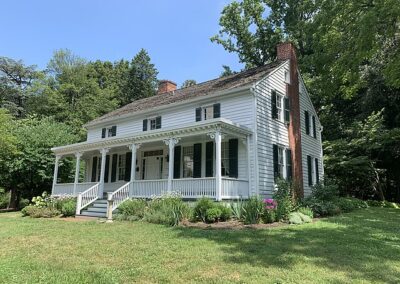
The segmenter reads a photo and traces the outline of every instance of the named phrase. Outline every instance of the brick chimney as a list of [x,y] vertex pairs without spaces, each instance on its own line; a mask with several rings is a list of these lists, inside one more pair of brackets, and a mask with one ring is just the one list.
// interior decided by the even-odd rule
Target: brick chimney
[[290,83],[286,83],[286,94],[288,95],[290,106],[290,121],[288,129],[289,144],[292,154],[293,178],[295,193],[295,198],[301,198],[304,196],[303,179],[302,159],[301,136],[300,102],[298,72],[298,66],[296,52],[294,45],[290,42],[277,44],[277,60],[290,60],[289,65]]
[[159,83],[157,94],[162,94],[164,93],[173,91],[177,89],[177,84],[175,82],[168,80],[160,80]]

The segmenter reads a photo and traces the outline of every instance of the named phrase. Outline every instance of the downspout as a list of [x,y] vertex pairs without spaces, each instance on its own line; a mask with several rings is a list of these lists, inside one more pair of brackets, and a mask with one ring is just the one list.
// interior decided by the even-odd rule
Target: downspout
[[258,141],[257,132],[258,134],[257,127],[257,99],[256,88],[256,84],[252,84],[254,85],[250,88],[251,95],[252,94],[254,99],[253,108],[253,124],[254,122],[253,130],[254,128],[253,137],[253,145],[254,173],[254,182],[255,183],[251,182],[250,186],[253,186],[254,183],[255,191],[255,195],[259,196],[259,176],[258,155]]

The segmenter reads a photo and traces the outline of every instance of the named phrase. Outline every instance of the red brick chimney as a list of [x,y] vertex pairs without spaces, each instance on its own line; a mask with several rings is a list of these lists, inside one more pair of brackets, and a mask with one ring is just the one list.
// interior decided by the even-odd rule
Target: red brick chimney
[[290,76],[290,83],[286,83],[286,92],[289,98],[290,108],[290,121],[288,129],[289,145],[292,152],[293,179],[295,191],[295,198],[301,198],[304,196],[303,179],[301,137],[300,102],[298,72],[298,66],[296,52],[294,45],[290,42],[277,44],[277,60],[290,60],[289,64],[290,68],[289,72]]
[[160,94],[173,91],[177,89],[177,84],[175,82],[168,80],[160,80],[159,83],[157,94]]

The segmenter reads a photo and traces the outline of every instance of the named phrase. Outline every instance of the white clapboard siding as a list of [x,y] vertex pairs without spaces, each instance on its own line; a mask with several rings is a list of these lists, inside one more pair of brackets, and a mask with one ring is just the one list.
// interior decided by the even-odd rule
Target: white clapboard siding
[[257,104],[257,133],[258,173],[258,180],[259,194],[265,196],[271,196],[273,193],[274,184],[273,169],[273,144],[279,144],[285,147],[289,147],[288,134],[287,126],[283,122],[272,119],[271,91],[275,90],[284,95],[286,93],[286,89],[284,81],[284,69],[289,67],[285,64],[277,69],[267,77],[256,84]]
[[[159,116],[162,116],[162,128],[180,127],[181,125],[195,122],[195,110],[197,107],[211,105],[215,103],[221,103],[221,117],[232,121],[235,123],[252,128],[253,122],[253,116],[251,111],[253,104],[253,98],[250,93],[250,91],[246,91],[234,96],[226,96],[219,98],[206,99],[201,102],[187,104],[179,106],[173,106],[165,110],[152,112],[145,115],[128,118],[109,122],[106,126],[110,127],[116,124],[117,128],[117,136],[125,136],[134,135],[142,132],[143,123],[143,119]],[[90,127],[88,130],[87,141],[101,140],[101,131],[104,126]]]
[[[319,179],[321,180],[323,177],[323,161],[322,152],[321,133],[319,130],[321,127],[318,117],[313,106],[310,98],[306,89],[303,81],[299,75],[300,101],[300,107],[301,127],[302,149],[303,182],[304,186],[305,195],[307,196],[311,193],[311,189],[308,183],[308,176],[307,155],[309,155],[313,158],[312,162],[314,167],[314,159],[317,158],[319,162]],[[305,113],[306,109],[310,115],[310,124],[312,124],[312,118],[313,114],[316,118],[317,139],[313,137],[312,128],[310,128],[310,135],[306,135],[305,122]],[[312,179],[315,183],[315,174]]]

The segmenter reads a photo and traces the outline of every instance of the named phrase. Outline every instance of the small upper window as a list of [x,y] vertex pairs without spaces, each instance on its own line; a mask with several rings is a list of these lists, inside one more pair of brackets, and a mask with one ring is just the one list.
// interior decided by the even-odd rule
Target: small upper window
[[102,129],[102,138],[111,137],[112,137],[116,136],[117,128],[116,126],[111,126],[113,127],[107,127]]
[[203,108],[203,120],[207,120],[215,118],[214,117],[214,113],[213,106],[208,106]]
[[201,107],[196,108],[195,113],[196,122],[197,121],[208,120],[216,118],[219,118],[221,114],[221,107],[219,103],[217,103],[212,105]]
[[285,83],[289,84],[291,83],[290,80],[291,82],[290,78],[290,74],[289,70],[285,70],[284,75],[284,79]]
[[161,116],[157,116],[149,119],[144,119],[143,122],[143,131],[159,129],[161,128],[162,120],[161,121]]

